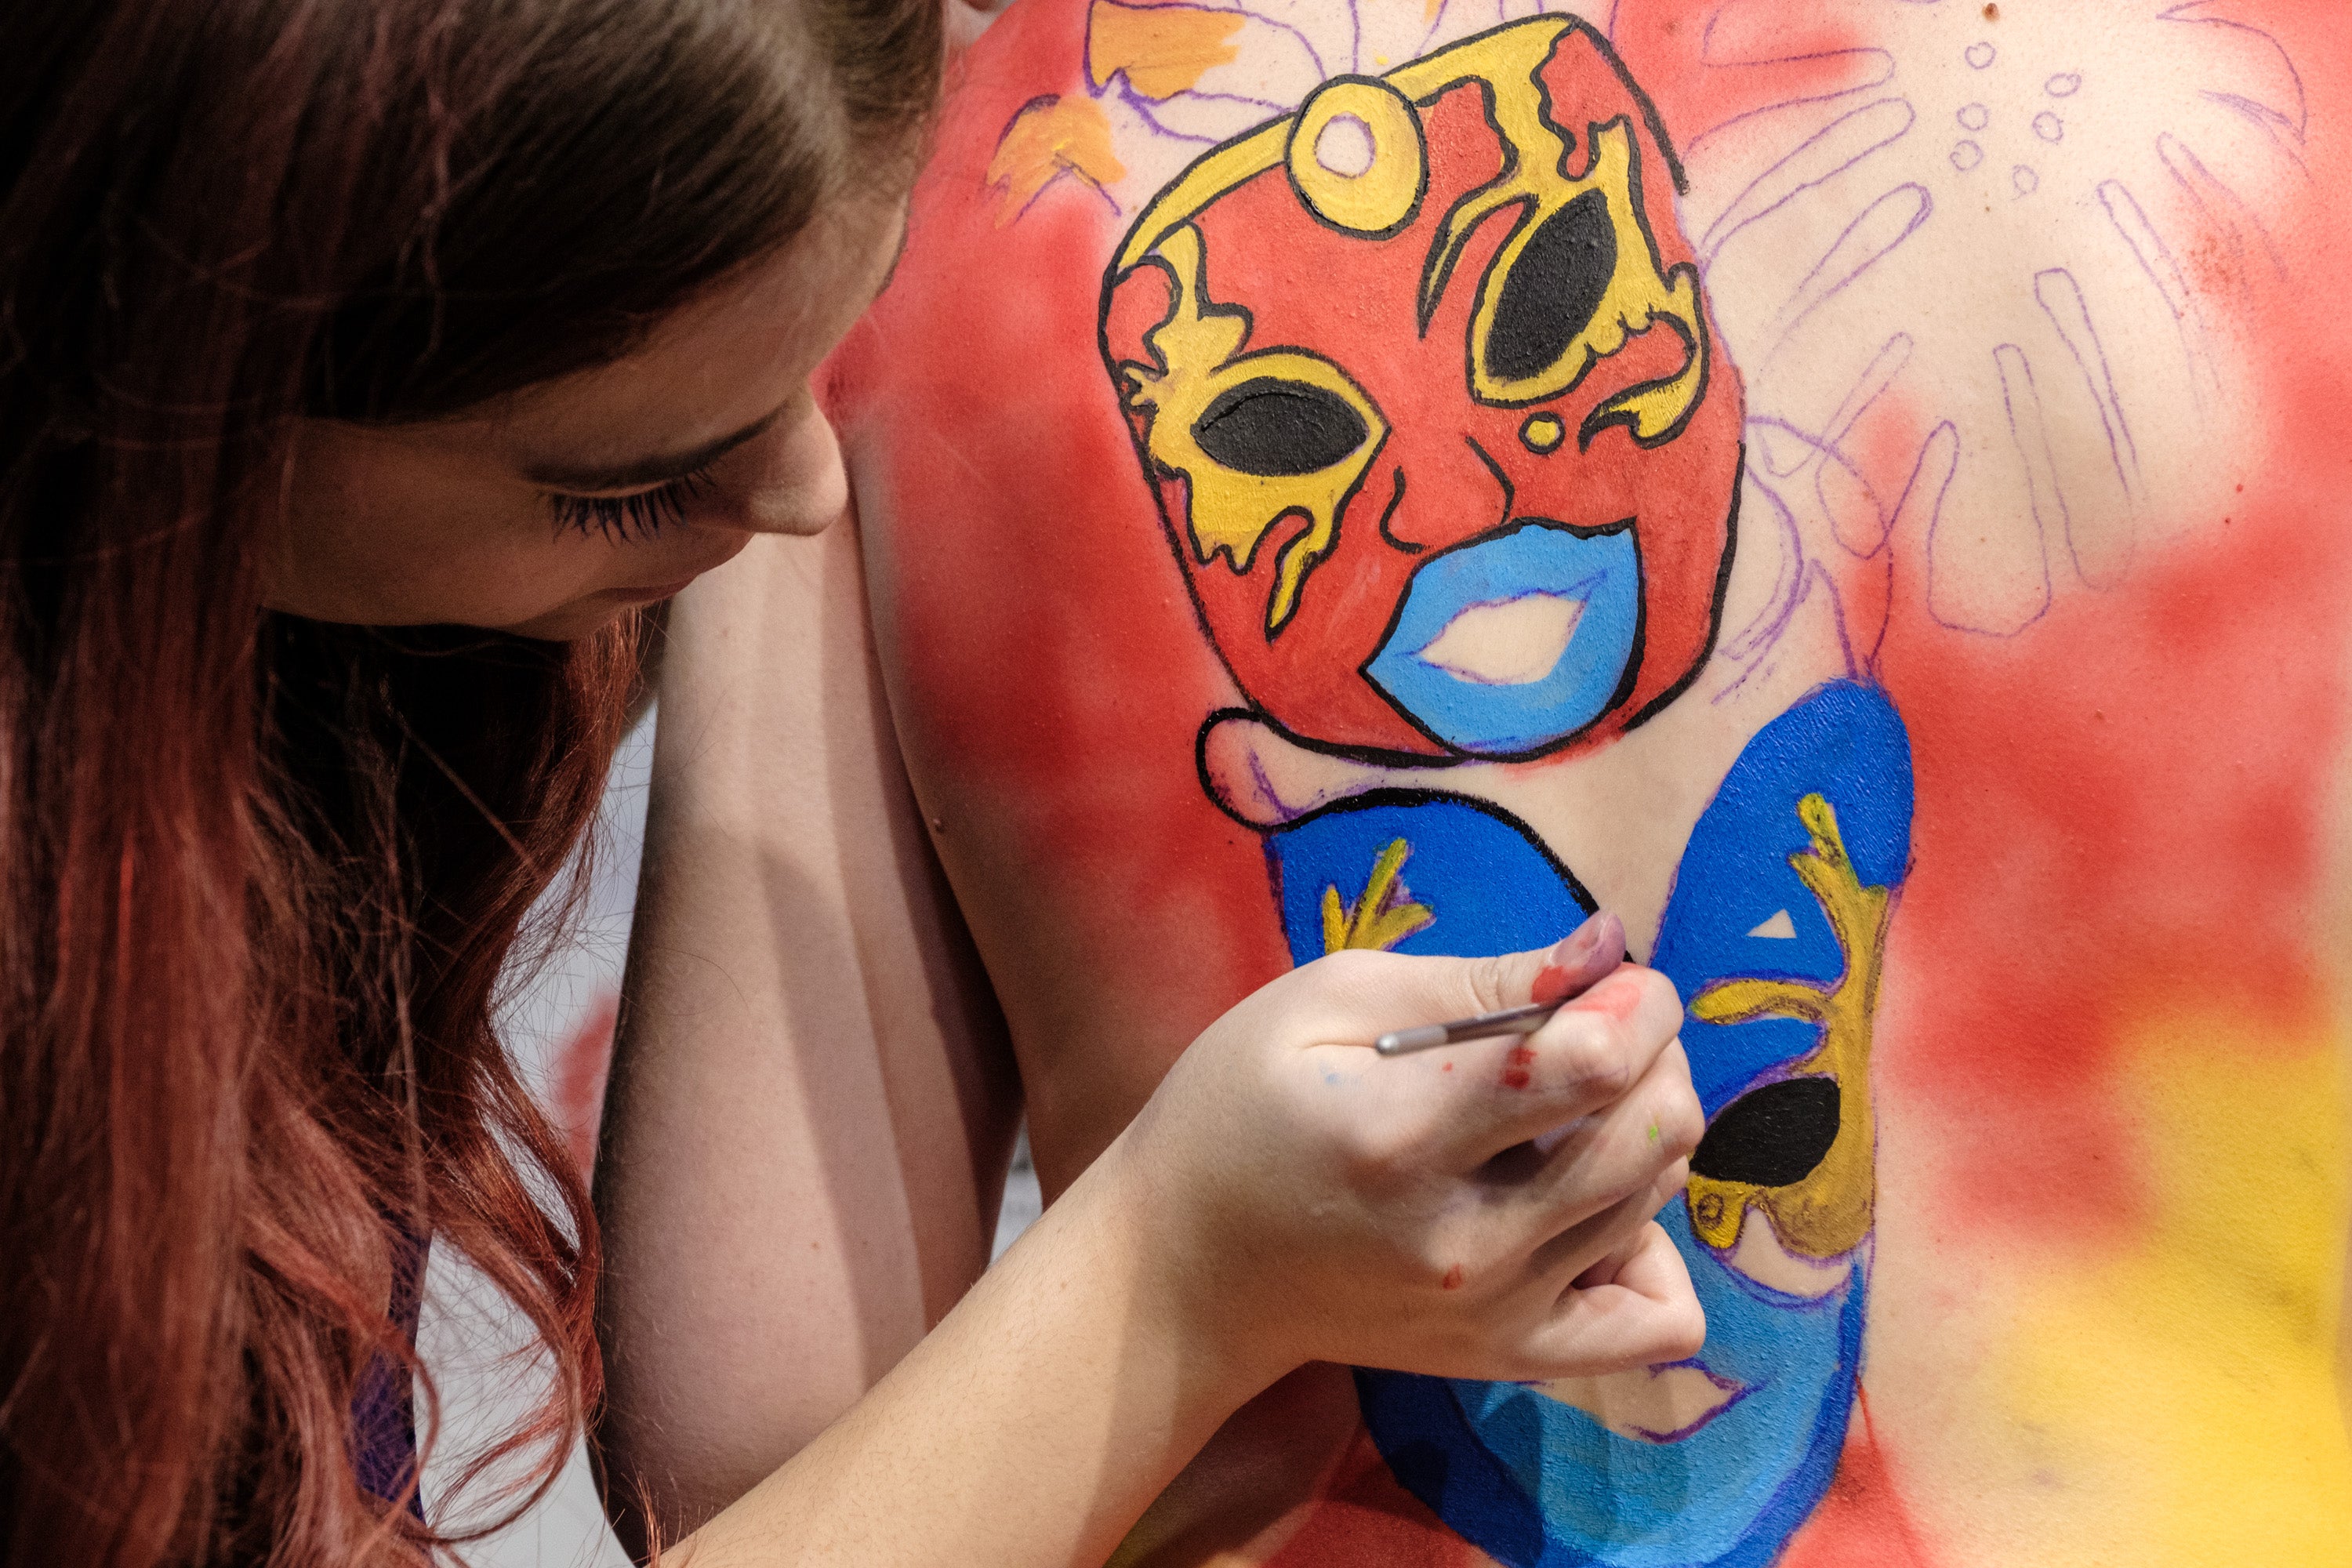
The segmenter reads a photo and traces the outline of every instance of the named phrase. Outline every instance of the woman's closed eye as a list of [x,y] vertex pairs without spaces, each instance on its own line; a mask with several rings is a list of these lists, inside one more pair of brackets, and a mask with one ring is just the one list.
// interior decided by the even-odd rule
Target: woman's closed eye
[[558,532],[572,528],[584,536],[593,530],[614,542],[625,542],[652,536],[663,527],[683,521],[691,504],[714,486],[709,467],[667,481],[655,488],[621,496],[591,496],[560,492],[547,493]]

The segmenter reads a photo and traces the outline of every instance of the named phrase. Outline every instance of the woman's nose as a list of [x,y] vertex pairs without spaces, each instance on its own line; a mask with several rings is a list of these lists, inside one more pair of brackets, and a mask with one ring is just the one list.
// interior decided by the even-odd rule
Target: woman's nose
[[1497,527],[1511,515],[1512,488],[1499,467],[1466,434],[1452,430],[1419,439],[1401,440],[1393,434],[1374,472],[1394,469],[1390,484],[1368,485],[1367,489],[1388,489],[1392,493],[1381,530],[1391,543],[1412,553],[1453,545]]
[[743,483],[740,505],[724,521],[750,531],[806,535],[821,532],[847,511],[849,487],[840,447],[833,426],[813,402],[805,402],[790,412],[763,445],[771,447],[754,473]]

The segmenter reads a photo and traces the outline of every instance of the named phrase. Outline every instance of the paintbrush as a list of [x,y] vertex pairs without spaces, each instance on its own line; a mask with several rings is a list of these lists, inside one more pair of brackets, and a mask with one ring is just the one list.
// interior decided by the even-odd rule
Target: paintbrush
[[1575,979],[1556,964],[1538,977],[1538,990],[1562,984],[1564,988],[1553,998],[1442,1023],[1414,1026],[1381,1035],[1372,1047],[1381,1056],[1402,1055],[1472,1039],[1535,1033],[1564,1005],[1614,972],[1625,955],[1622,925],[1607,914],[1595,914],[1570,942],[1587,937],[1590,943],[1578,960],[1585,973]]

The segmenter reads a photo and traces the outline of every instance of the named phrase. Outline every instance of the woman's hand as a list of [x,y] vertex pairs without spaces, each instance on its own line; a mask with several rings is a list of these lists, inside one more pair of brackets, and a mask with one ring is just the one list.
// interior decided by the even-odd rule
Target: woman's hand
[[[1148,1503],[1241,1403],[1302,1362],[1321,1359],[1484,1379],[1538,1379],[1682,1358],[1697,1350],[1705,1325],[1675,1250],[1650,1216],[1680,1185],[1702,1124],[1675,1034],[1683,1013],[1668,983],[1653,972],[1622,966],[1622,930],[1604,917],[1551,950],[1482,961],[1344,952],[1288,974],[1238,1005],[1189,1048],[1137,1120],[910,1355],[797,1457],[677,1548],[701,1568],[831,1563],[1015,1568],[1102,1562]],[[1389,1030],[1564,994],[1574,998],[1538,1033],[1383,1059],[1365,1043]]]
[[[1698,1350],[1705,1322],[1677,1253],[1652,1215],[1680,1189],[1704,1124],[1676,1034],[1684,1010],[1667,980],[1622,963],[1622,931],[1612,916],[1599,916],[1553,949],[1480,960],[1342,952],[1292,972],[1238,1005],[1192,1045],[1098,1169],[1129,1194],[1130,1223],[1150,1228],[1151,1260],[1171,1299],[1226,1346],[1253,1346],[1276,1373],[1309,1359],[1489,1380],[1549,1379],[1684,1358]],[[1382,1058],[1368,1044],[1385,1031],[1565,995],[1574,997],[1538,1032]]]

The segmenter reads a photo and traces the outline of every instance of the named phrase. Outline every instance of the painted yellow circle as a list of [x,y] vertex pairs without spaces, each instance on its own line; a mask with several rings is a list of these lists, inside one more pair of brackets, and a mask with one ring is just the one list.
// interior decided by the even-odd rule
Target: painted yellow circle
[[1412,216],[1426,184],[1426,149],[1418,115],[1411,102],[1387,82],[1351,77],[1328,82],[1302,105],[1287,147],[1287,165],[1294,186],[1315,215],[1340,229],[1361,235],[1379,235],[1394,229]]
[[1529,449],[1539,454],[1550,452],[1559,447],[1564,438],[1565,429],[1562,421],[1554,415],[1540,413],[1532,416],[1524,422],[1521,432],[1522,440]]

